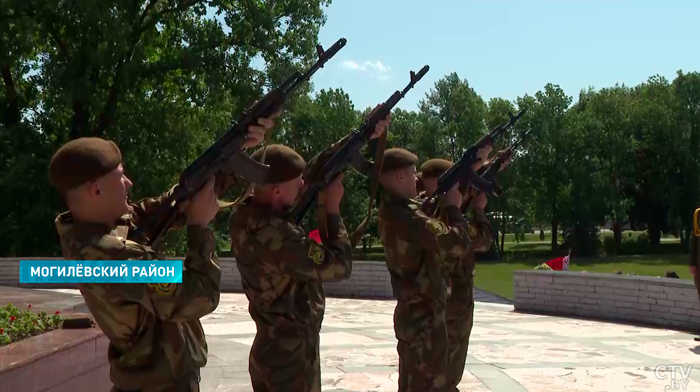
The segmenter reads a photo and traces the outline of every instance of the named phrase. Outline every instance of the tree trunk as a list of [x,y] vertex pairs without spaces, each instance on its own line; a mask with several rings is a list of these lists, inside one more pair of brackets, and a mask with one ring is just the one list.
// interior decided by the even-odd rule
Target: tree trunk
[[506,225],[505,212],[502,217],[501,237],[500,249],[502,253],[503,251],[504,253],[504,246],[506,230]]
[[688,227],[687,225],[682,225],[680,229],[679,228],[679,233],[681,245],[684,252],[688,252],[689,250],[689,239],[690,239],[693,228],[692,226]]
[[649,236],[650,246],[652,249],[656,248],[659,244],[660,243],[661,231],[659,225],[656,221],[651,223],[648,228]]
[[622,226],[619,220],[616,219],[613,224],[614,240],[614,255],[617,256],[621,248],[622,234]]
[[5,87],[5,98],[8,104],[7,110],[4,116],[3,121],[6,127],[12,126],[20,121],[20,113],[17,94],[9,66],[4,64],[0,69],[0,70]]
[[496,248],[500,253],[501,251],[501,249],[499,237],[500,230],[498,231],[496,231],[496,232],[492,239],[492,246],[494,242],[496,247]]
[[552,252],[556,252],[558,245],[558,221],[556,217],[555,216],[552,220],[551,227],[552,233],[551,246],[551,250]]

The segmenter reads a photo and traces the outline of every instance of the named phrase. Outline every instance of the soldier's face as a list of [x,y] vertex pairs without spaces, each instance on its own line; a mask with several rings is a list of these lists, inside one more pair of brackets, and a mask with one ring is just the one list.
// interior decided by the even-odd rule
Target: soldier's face
[[291,206],[294,202],[304,185],[304,182],[301,175],[297,178],[286,182],[279,185],[275,195],[279,200],[281,205],[285,207]]
[[437,178],[431,177],[427,178],[423,178],[423,183],[427,194],[430,195],[437,189]]
[[96,181],[96,187],[93,192],[95,196],[100,198],[100,204],[104,209],[106,213],[113,214],[115,219],[117,219],[129,211],[128,202],[128,193],[133,184],[125,175],[123,166],[119,165],[116,169]]
[[415,166],[411,166],[404,169],[397,171],[398,178],[397,179],[403,195],[410,198],[417,196],[417,185],[418,181],[417,172]]

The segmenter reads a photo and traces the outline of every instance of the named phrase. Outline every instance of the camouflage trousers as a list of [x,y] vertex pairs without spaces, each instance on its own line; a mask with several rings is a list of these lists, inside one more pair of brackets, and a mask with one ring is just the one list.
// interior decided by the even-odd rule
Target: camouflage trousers
[[275,330],[267,331],[259,328],[250,351],[249,362],[249,369],[253,390],[257,392],[321,392],[319,335],[318,331],[306,330],[285,331],[281,333]]
[[[395,330],[398,341],[397,349],[399,357],[399,369],[398,392],[421,392],[444,391],[446,379],[446,371],[448,362],[447,349],[447,330],[444,315],[444,305],[437,305],[431,309],[423,311],[413,311],[404,306],[399,305],[396,310],[394,320]],[[416,317],[419,313],[423,317]]]
[[184,375],[179,379],[171,384],[160,389],[155,387],[149,386],[150,387],[134,390],[124,390],[117,387],[113,387],[110,392],[200,392],[199,383],[201,379],[200,373],[199,369],[194,372]]
[[[700,275],[694,277],[694,281],[698,295],[699,301],[700,299]],[[699,330],[698,332],[700,332]]]
[[446,312],[446,319],[448,338],[448,354],[447,377],[447,392],[456,392],[460,390],[456,386],[461,382],[466,362],[470,337],[473,326],[474,313],[473,277],[470,272],[469,276],[452,276],[451,282],[452,288],[451,296],[448,298]]

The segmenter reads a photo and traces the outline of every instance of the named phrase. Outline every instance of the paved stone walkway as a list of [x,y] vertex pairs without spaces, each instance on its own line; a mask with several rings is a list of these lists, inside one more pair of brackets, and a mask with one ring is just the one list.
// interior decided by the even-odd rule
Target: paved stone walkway
[[[669,371],[660,374],[665,380],[656,378],[654,370],[658,365],[695,365],[685,388],[680,383],[677,390],[700,391],[700,346],[691,335],[673,331],[583,320],[516,313],[511,305],[477,302],[475,313],[475,321],[464,378],[460,386],[461,391],[497,392],[574,391],[578,392],[663,391],[672,383]],[[392,321],[395,301],[332,299],[327,299],[327,308],[321,335],[322,391],[396,391],[398,359]],[[210,362],[202,371],[202,392],[252,391],[247,368],[247,358],[255,333],[255,326],[247,312],[247,300],[243,294],[223,294],[219,308],[202,320],[210,347]],[[501,302],[498,298],[481,297]]]

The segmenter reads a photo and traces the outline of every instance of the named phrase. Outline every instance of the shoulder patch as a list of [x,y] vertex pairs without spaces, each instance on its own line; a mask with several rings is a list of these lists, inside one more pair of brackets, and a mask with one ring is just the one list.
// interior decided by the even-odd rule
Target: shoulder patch
[[436,235],[444,234],[448,232],[448,229],[445,223],[441,221],[433,219],[430,219],[426,221],[426,228],[432,233]]
[[154,289],[154,290],[160,294],[169,295],[170,295],[175,291],[177,283],[149,283],[148,285]]
[[323,261],[325,258],[325,252],[323,248],[322,248],[314,242],[311,242],[310,245],[308,255],[309,259],[311,259],[314,263],[319,265],[323,263]]
[[477,236],[477,232],[474,226],[470,224],[468,224],[468,234],[470,238],[474,238]]

